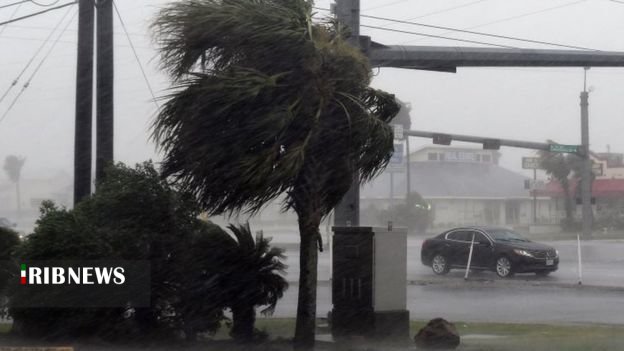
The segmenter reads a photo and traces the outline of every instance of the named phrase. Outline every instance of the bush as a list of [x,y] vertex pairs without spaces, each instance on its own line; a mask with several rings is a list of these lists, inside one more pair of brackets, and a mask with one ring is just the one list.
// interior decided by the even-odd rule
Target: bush
[[[171,337],[175,335],[183,335],[192,340],[199,333],[215,333],[225,320],[224,309],[231,308],[237,316],[236,306],[244,305],[246,314],[259,306],[269,306],[265,311],[270,312],[288,284],[279,274],[284,268],[282,250],[270,247],[267,239],[259,238],[254,242],[249,227],[231,227],[232,236],[215,224],[200,221],[198,208],[190,195],[178,192],[162,179],[151,163],[145,163],[133,168],[118,164],[107,169],[105,180],[98,184],[96,193],[70,210],[59,208],[50,202],[42,203],[41,216],[34,231],[19,248],[16,255],[21,260],[94,260],[98,259],[149,260],[151,264],[151,306],[147,308],[81,308],[66,309],[46,308],[28,309],[11,307],[10,312],[14,320],[14,332],[25,336],[53,339],[84,337],[97,337],[109,340]],[[14,304],[29,297],[9,291],[10,302]],[[253,319],[246,318],[241,325],[253,325]]]
[[[76,206],[73,210],[60,209],[49,202],[42,204],[41,217],[33,234],[29,236],[17,253],[22,260],[80,260],[103,259],[146,260],[151,261],[151,306],[147,308],[89,309],[54,309],[50,308],[28,309],[13,308],[10,312],[14,319],[14,331],[25,336],[55,338],[86,336],[95,336],[112,339],[133,329],[141,336],[172,335],[175,331],[181,314],[171,309],[179,294],[171,283],[180,269],[173,266],[176,262],[170,259],[183,251],[193,231],[199,229],[198,211],[191,198],[172,189],[159,175],[151,163],[145,163],[133,168],[118,164],[107,169],[105,180],[98,185],[96,193]],[[214,323],[205,324],[213,328],[222,320],[217,315]],[[15,303],[26,296],[10,296]],[[121,323],[125,326],[122,331],[116,326]]]
[[6,289],[8,284],[11,279],[16,279],[17,265],[13,258],[13,254],[19,243],[19,238],[16,232],[8,228],[0,227],[0,317],[5,317],[6,315],[5,296],[7,292]]

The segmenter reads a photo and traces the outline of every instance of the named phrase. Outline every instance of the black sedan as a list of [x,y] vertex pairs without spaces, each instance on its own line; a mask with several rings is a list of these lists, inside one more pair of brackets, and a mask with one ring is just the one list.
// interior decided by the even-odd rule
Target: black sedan
[[440,275],[447,274],[451,268],[467,268],[471,245],[473,250],[470,268],[476,270],[493,270],[499,277],[508,277],[516,273],[534,273],[545,276],[558,269],[559,259],[558,251],[549,246],[531,241],[511,230],[503,228],[483,227],[467,227],[452,229],[423,242],[421,250],[421,260],[424,265],[432,267],[433,272]]

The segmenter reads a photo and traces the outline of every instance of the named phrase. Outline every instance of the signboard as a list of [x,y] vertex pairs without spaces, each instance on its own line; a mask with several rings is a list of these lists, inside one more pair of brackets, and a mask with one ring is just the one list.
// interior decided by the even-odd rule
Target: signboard
[[404,161],[404,150],[403,143],[394,143],[394,151],[392,156],[389,162],[388,170],[392,172],[403,172],[405,168]]
[[579,149],[579,145],[570,145],[554,144],[550,144],[549,146],[549,150],[550,152],[569,153],[577,153]]
[[398,124],[394,124],[393,127],[394,135],[394,139],[396,140],[400,140],[404,139],[403,126]]
[[535,157],[523,157],[522,160],[522,168],[525,169],[541,169],[540,165],[540,161],[539,158]]

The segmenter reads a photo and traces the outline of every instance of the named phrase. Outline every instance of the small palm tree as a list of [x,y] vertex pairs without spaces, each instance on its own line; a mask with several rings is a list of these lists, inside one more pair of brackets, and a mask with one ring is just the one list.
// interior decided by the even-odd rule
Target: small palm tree
[[260,235],[254,241],[248,224],[239,226],[230,225],[229,228],[237,240],[237,246],[232,256],[231,270],[228,279],[228,291],[230,298],[229,306],[232,312],[233,322],[231,332],[233,338],[243,341],[250,341],[254,339],[255,308],[264,306],[261,312],[265,314],[272,314],[278,301],[283,295],[289,285],[283,276],[286,266],[283,262],[285,257],[281,248],[270,247],[270,240]]

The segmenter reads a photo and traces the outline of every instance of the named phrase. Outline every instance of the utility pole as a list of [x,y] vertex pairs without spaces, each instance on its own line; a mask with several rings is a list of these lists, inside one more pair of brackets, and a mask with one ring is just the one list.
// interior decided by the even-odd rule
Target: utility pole
[[592,233],[592,219],[591,196],[591,163],[589,141],[588,103],[587,78],[587,73],[588,67],[586,67],[584,71],[584,88],[580,95],[581,119],[581,136],[582,156],[581,192],[582,210],[582,221],[583,239],[591,239]]
[[97,98],[96,113],[96,182],[101,181],[104,176],[104,170],[106,166],[114,160],[114,58],[113,13],[113,0],[98,0],[97,5],[97,52],[97,69],[96,84],[97,88],[96,93]]
[[92,134],[93,83],[94,13],[94,0],[79,0],[77,62],[75,124],[74,169],[74,206],[91,194]]
[[[360,206],[360,190],[359,175],[355,173],[351,188],[344,196],[342,200],[336,207],[334,213],[334,226],[359,226],[360,220],[360,216],[359,212]],[[339,22],[347,27],[350,31],[349,43],[354,47],[359,48],[360,9],[359,0],[339,0],[336,2],[335,13]]]

